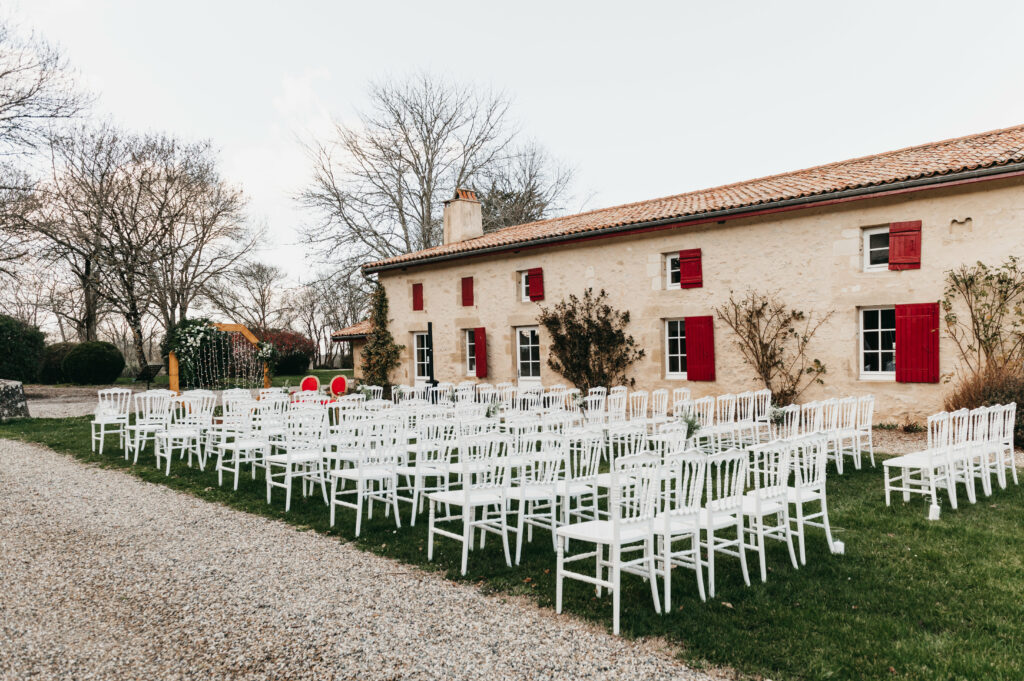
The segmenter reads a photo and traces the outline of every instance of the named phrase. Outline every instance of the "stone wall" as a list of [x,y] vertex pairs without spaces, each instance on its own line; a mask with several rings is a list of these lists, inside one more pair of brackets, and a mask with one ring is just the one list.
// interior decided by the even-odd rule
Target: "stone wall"
[[25,417],[29,417],[28,407],[22,383],[15,381],[0,379],[0,422],[9,418]]

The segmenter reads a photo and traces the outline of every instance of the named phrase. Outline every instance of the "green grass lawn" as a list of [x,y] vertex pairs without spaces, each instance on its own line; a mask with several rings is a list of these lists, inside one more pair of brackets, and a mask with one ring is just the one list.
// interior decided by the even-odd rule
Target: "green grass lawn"
[[[326,384],[335,376],[341,374],[351,379],[353,373],[353,369],[332,369],[330,370],[316,370],[312,371],[307,374],[297,375],[274,375],[271,377],[272,385],[280,387],[287,386],[296,387],[306,375],[317,375],[322,384]],[[164,372],[153,379],[151,387],[168,387],[169,377]],[[119,385],[140,385],[145,388],[145,384],[135,384],[132,378],[128,377],[121,377],[115,382]]]
[[[624,635],[664,637],[690,665],[726,665],[747,674],[779,679],[919,679],[1020,680],[1024,676],[1024,488],[1015,486],[954,512],[945,504],[940,522],[927,522],[925,500],[884,507],[881,468],[854,472],[850,466],[845,476],[830,476],[829,493],[835,536],[845,542],[846,555],[830,556],[821,530],[809,532],[808,565],[794,571],[782,544],[772,545],[767,562],[771,568],[767,585],[758,582],[755,556],[748,556],[754,586],[744,587],[737,559],[718,559],[716,599],[701,603],[692,573],[679,569],[674,575],[673,612],[663,616],[654,614],[648,586],[638,577],[624,576],[622,627]],[[238,493],[218,486],[211,465],[205,473],[175,461],[170,478],[155,469],[150,451],[132,468],[112,449],[102,456],[89,453],[87,418],[54,420],[17,420],[0,425],[0,436],[37,442],[99,466],[129,469],[130,474],[219,503],[336,536],[372,552],[443,573],[452,580],[460,580],[458,545],[439,537],[433,565],[426,562],[426,517],[422,515],[415,528],[407,527],[408,505],[402,505],[404,527],[398,531],[379,506],[358,540],[353,537],[354,513],[340,510],[337,528],[328,528],[328,512],[321,498],[294,496],[292,511],[283,513],[283,492],[275,490],[274,505],[266,505],[264,484],[244,477]],[[547,533],[535,532],[533,544],[525,546],[522,566],[506,568],[498,540],[470,553],[468,581],[496,594],[525,595],[544,607],[554,607],[555,557]],[[610,626],[610,597],[595,598],[592,587],[566,580],[565,611]]]
[[306,375],[314,375],[318,377],[322,385],[326,385],[333,377],[340,374],[345,376],[351,379],[353,372],[351,369],[332,369],[328,370],[315,370],[308,373],[300,375],[272,376],[272,385],[281,387],[285,386],[296,387]]

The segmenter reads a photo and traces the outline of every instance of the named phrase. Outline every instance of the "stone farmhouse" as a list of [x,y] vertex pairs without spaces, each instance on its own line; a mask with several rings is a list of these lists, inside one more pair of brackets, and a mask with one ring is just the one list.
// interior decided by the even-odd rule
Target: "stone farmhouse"
[[[1024,125],[932,143],[723,186],[520,225],[483,234],[480,204],[472,192],[461,190],[445,205],[443,245],[364,265],[364,273],[377,276],[389,296],[394,337],[406,347],[394,383],[425,382],[432,370],[437,381],[471,380],[564,383],[547,365],[547,338],[537,323],[539,308],[591,287],[608,291],[611,305],[631,312],[630,332],[646,350],[646,357],[632,368],[639,388],[690,387],[694,397],[760,388],[736,346],[732,332],[714,313],[733,291],[775,291],[792,306],[818,314],[833,313],[814,338],[811,353],[828,367],[824,385],[811,387],[803,399],[872,392],[885,419],[920,418],[941,409],[945,377],[956,370],[957,354],[944,332],[940,304],[946,271],[962,263],[998,264],[1011,254],[1024,255]],[[335,332],[334,340],[353,342],[358,373],[360,348],[371,328],[366,322]]]

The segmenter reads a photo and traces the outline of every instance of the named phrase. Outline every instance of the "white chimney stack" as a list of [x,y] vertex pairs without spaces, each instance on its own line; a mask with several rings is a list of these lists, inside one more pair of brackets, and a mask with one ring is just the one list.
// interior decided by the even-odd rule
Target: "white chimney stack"
[[473,190],[456,189],[455,196],[451,199],[445,202],[443,218],[443,224],[444,244],[457,243],[483,235],[482,216],[482,206]]

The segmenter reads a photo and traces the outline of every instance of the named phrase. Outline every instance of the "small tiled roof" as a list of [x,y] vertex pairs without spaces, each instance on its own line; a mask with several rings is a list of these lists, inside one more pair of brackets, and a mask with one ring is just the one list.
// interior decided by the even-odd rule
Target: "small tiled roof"
[[966,136],[692,192],[539,221],[506,228],[464,241],[430,248],[364,265],[369,271],[384,266],[513,245],[540,239],[561,239],[588,232],[655,221],[694,216],[714,211],[751,207],[782,201],[868,187],[881,187],[899,182],[1009,164],[1024,161],[1024,125]]
[[366,319],[348,327],[335,331],[331,335],[331,339],[335,341],[352,340],[366,337],[373,329],[372,320]]

